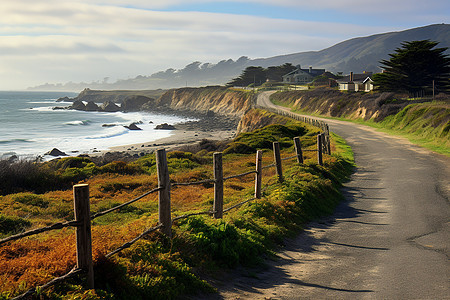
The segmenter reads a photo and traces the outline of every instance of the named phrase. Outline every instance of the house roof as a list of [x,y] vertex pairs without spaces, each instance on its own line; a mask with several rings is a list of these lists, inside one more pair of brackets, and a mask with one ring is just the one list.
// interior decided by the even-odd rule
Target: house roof
[[315,77],[321,75],[325,72],[325,69],[315,69],[311,68],[307,69],[301,69],[299,65],[297,68],[297,69],[294,70],[282,76],[282,77],[289,76],[293,76],[301,74],[307,74],[313,77]]
[[342,78],[338,80],[338,83],[346,83],[353,82],[360,83],[364,83],[367,79],[368,78],[372,81],[371,77],[373,73],[371,72],[367,72],[365,73],[357,74],[353,74],[353,79],[354,80],[350,81],[350,76],[352,75],[347,75]]

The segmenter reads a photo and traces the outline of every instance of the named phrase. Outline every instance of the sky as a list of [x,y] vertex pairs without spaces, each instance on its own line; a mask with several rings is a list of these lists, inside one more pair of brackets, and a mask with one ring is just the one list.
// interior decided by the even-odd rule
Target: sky
[[379,0],[375,1],[335,0],[231,0],[227,1],[191,0],[0,0],[0,90],[22,90],[28,87],[48,83],[85,82],[134,78],[139,75],[147,75],[170,68],[181,69],[191,62],[216,63],[224,59],[236,60],[242,55],[253,59],[300,52],[321,50],[347,39],[392,31],[398,31],[438,23],[450,23],[450,0]]

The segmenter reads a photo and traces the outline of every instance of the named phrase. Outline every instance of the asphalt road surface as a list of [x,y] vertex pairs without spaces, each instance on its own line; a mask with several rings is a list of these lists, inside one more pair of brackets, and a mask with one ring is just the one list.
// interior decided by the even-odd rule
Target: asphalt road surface
[[[404,139],[378,132],[369,127],[341,121],[325,120],[332,131],[343,137],[353,149],[357,168],[351,179],[343,189],[346,199],[332,216],[310,224],[298,237],[289,241],[277,260],[269,261],[266,268],[251,271],[241,269],[221,283],[219,299],[450,299],[450,245],[450,207],[449,203],[450,187],[450,159],[413,145]],[[273,105],[268,100],[268,92],[258,97],[258,104],[264,106]]]

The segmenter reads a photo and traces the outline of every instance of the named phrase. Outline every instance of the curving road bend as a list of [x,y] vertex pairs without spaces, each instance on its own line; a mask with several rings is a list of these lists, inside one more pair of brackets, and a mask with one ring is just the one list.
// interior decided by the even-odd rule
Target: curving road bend
[[[330,129],[344,138],[353,149],[357,168],[350,181],[343,188],[347,200],[340,204],[333,215],[320,221],[309,224],[303,233],[288,243],[277,260],[268,262],[266,268],[257,271],[250,276],[243,270],[221,286],[219,299],[450,299],[450,207],[449,203],[450,187],[450,158],[443,156],[413,145],[404,139],[378,132],[369,127],[346,122],[326,119]],[[259,95],[257,102],[261,106],[274,106],[269,100],[270,91]]]

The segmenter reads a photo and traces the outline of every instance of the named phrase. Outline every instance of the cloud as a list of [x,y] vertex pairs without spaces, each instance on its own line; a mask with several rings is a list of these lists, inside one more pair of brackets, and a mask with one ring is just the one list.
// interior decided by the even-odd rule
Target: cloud
[[[75,0],[71,1],[53,0],[1,0],[0,5],[0,70],[0,84],[31,84],[23,82],[48,81],[89,81],[108,76],[115,78],[124,78],[128,76],[147,75],[170,67],[181,68],[193,61],[213,62],[229,58],[235,59],[243,55],[255,58],[312,50],[319,50],[349,38],[401,29],[402,27],[358,25],[330,20],[325,22],[215,12],[169,11],[171,7],[188,6],[192,4],[210,4],[218,2],[205,0]],[[228,3],[258,3],[276,7],[299,9],[320,10],[321,6],[338,11],[365,9],[378,10],[379,3],[386,4],[387,0],[378,0],[376,7],[364,5],[350,5],[352,1],[346,0],[339,1],[323,0],[308,1],[272,0],[235,0]],[[395,3],[392,9],[401,9]]]

